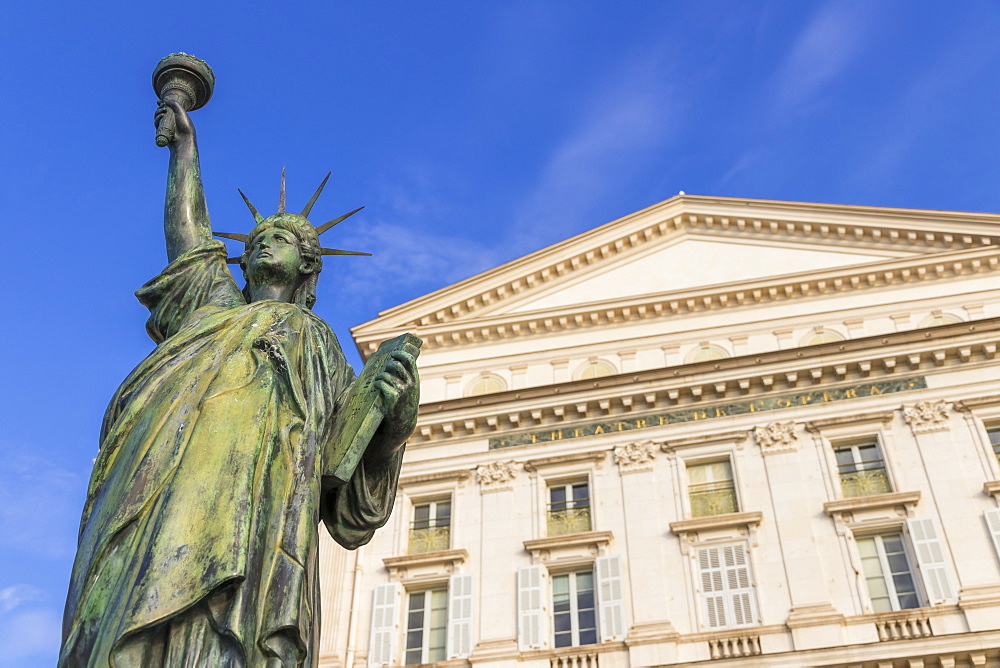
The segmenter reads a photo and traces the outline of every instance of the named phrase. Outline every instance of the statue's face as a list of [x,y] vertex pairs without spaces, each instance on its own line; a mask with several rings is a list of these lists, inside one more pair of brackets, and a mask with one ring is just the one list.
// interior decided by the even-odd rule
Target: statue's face
[[291,231],[276,227],[272,227],[263,231],[254,238],[247,259],[246,270],[247,278],[251,284],[278,280],[283,282],[298,280],[302,273],[303,261],[297,238]]

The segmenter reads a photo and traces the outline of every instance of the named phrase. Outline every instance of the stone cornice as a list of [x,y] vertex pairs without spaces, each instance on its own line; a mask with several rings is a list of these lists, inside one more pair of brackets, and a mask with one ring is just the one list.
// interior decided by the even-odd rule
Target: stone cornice
[[899,492],[856,497],[827,502],[823,506],[826,513],[831,516],[877,509],[896,507],[911,508],[919,503],[921,496],[919,491],[912,492]]
[[759,511],[752,512],[729,513],[676,521],[670,523],[670,530],[677,535],[749,526],[756,526],[760,524],[764,515]]
[[534,554],[543,550],[552,550],[586,546],[591,546],[597,549],[608,546],[614,537],[611,531],[589,531],[552,537],[547,537],[525,540],[523,544],[525,550]]
[[612,326],[658,318],[678,317],[715,310],[759,306],[796,299],[892,287],[975,274],[1000,272],[1000,245],[987,248],[913,258],[907,258],[779,277],[771,279],[709,286],[704,288],[657,294],[529,312],[471,318],[461,312],[433,321],[424,318],[418,323],[407,323],[400,327],[355,334],[359,349],[365,357],[371,354],[382,340],[409,331],[421,337],[426,349],[431,349]]
[[443,471],[425,474],[421,474],[402,477],[398,480],[398,487],[404,487],[424,483],[450,480],[461,481],[468,480],[472,476],[472,471],[468,469]]
[[368,339],[373,332],[419,324],[427,325],[494,308],[496,304],[591,265],[616,259],[618,255],[682,232],[720,236],[738,236],[753,242],[877,249],[892,255],[937,253],[1000,244],[1000,216],[992,214],[884,208],[711,197],[678,196],[643,209],[402,305],[381,312],[377,318],[352,329],[357,339]]
[[445,550],[428,552],[417,554],[383,558],[383,563],[390,572],[394,572],[416,566],[440,566],[460,564],[467,560],[469,556],[466,549],[451,549]]
[[595,379],[540,386],[426,404],[420,407],[418,427],[410,441],[412,446],[442,438],[488,436],[498,433],[566,427],[582,421],[626,415],[639,415],[665,409],[702,407],[751,396],[761,398],[783,392],[826,388],[930,373],[958,365],[995,364],[1000,336],[1000,317],[961,323],[699,363],[638,371]]

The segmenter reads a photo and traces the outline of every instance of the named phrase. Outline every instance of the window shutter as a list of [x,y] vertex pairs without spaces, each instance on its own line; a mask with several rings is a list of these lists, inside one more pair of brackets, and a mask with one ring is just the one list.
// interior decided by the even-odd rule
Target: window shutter
[[993,509],[991,510],[985,511],[984,516],[994,544],[998,557],[1000,557],[1000,509]]
[[751,582],[746,550],[743,545],[729,545],[721,548],[729,601],[729,610],[731,617],[731,626],[738,626],[753,625],[755,621],[754,598]]
[[725,608],[725,586],[720,552],[721,548],[713,547],[698,549],[698,556],[700,591],[705,624],[709,629],[725,628],[728,624]]
[[450,577],[449,584],[448,628],[447,636],[448,648],[448,659],[465,658],[471,654],[472,642],[473,604],[473,575],[466,575],[455,574]]
[[931,518],[912,518],[907,520],[910,536],[913,542],[922,578],[930,605],[935,605],[940,603],[954,600],[955,596],[953,587],[949,575],[942,545],[939,539],[935,521]]
[[379,666],[392,664],[393,660],[397,603],[399,583],[380,584],[375,588],[368,656],[368,666]]
[[543,570],[541,566],[529,566],[518,569],[517,576],[518,594],[517,598],[518,614],[518,643],[520,651],[542,648],[542,631],[543,599],[542,584]]
[[622,570],[620,556],[615,556],[598,557],[595,562],[597,578],[597,587],[599,611],[598,619],[600,624],[601,642],[615,641],[623,639],[626,634]]

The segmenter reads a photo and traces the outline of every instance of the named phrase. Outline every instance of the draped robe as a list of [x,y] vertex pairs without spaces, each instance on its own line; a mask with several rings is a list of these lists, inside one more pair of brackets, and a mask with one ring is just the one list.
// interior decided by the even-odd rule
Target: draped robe
[[[81,524],[78,550],[65,611],[61,666],[129,665],[136,644],[163,643],[164,626],[197,611],[227,644],[226,665],[263,665],[267,640],[280,633],[293,640],[305,666],[316,664],[318,644],[317,524],[322,520],[336,541],[351,550],[367,542],[390,515],[403,450],[377,465],[363,460],[346,486],[325,489],[321,466],[337,416],[338,400],[355,377],[330,327],[310,311],[294,304],[269,300],[247,303],[226,266],[224,244],[211,240],[183,254],[135,294],[151,313],[146,329],[159,346],[124,380],[108,406]],[[144,665],[165,665],[159,645],[142,656]]]

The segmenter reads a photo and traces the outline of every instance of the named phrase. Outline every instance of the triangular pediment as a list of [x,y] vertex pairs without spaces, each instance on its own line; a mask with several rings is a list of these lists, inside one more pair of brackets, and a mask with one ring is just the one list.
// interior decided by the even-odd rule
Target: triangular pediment
[[[907,263],[927,263],[931,257],[951,258],[1000,248],[1000,215],[691,196],[678,196],[383,312],[375,319],[351,330],[363,351],[394,332],[418,330],[439,332],[476,323],[552,311],[562,317],[577,306],[583,312],[589,304],[604,308],[616,300],[634,300],[645,295],[673,296],[750,285],[778,284],[785,277],[796,282],[816,277],[820,291],[839,283],[838,272],[878,271],[908,274]],[[719,297],[718,304],[733,303],[729,297]],[[736,303],[745,303],[741,294],[733,293]]]
[[729,237],[715,238],[708,236],[682,235],[675,240],[619,260],[612,265],[580,275],[523,298],[510,300],[495,310],[494,314],[519,313],[593,303],[749,281],[894,259],[899,253],[869,251],[863,253],[835,247],[828,249],[813,245],[763,245],[749,240]]

